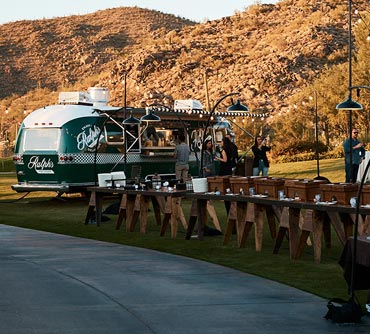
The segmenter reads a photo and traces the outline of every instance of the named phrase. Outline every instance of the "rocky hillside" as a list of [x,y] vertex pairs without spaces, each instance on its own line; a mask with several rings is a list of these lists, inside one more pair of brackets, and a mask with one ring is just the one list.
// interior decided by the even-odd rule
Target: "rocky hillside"
[[[36,89],[47,88],[42,105],[55,102],[46,92],[63,89],[86,89],[93,84],[110,88],[112,105],[122,105],[123,78],[126,77],[128,105],[137,106],[154,102],[169,103],[175,99],[195,98],[199,100],[207,107],[205,83],[208,87],[210,106],[226,93],[241,91],[241,100],[255,110],[272,112],[284,108],[287,98],[305,86],[326,68],[347,61],[347,3],[334,0],[283,0],[275,5],[253,5],[230,17],[198,24],[175,16],[138,8],[122,8],[99,11],[93,14],[32,21],[20,21],[0,26],[0,69],[3,79],[0,83],[0,97],[16,109],[17,97],[9,98],[12,94],[23,96]],[[354,9],[362,9],[369,4],[367,0],[357,0]]]
[[120,8],[100,11],[92,14],[31,21],[20,21],[3,25],[0,25],[0,72],[6,80],[2,80],[0,84],[0,93],[2,98],[12,94],[23,94],[38,87],[46,87],[52,89],[73,84],[85,78],[109,71],[109,65],[111,61],[121,58],[131,50],[141,48],[147,38],[157,31],[167,32],[194,24],[193,22],[159,12],[136,8]]

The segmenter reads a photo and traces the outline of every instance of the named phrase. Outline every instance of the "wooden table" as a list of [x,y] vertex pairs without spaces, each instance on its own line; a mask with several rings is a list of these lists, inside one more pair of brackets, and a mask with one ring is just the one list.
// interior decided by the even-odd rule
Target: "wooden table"
[[[177,233],[178,221],[179,219],[186,229],[187,224],[181,208],[181,198],[186,195],[186,190],[179,190],[169,191],[163,187],[161,190],[139,190],[119,188],[99,187],[89,187],[88,190],[92,193],[85,221],[85,225],[88,221],[88,217],[91,217],[92,211],[95,209],[96,222],[99,227],[101,221],[103,197],[107,195],[117,194],[122,197],[117,221],[115,229],[119,229],[124,217],[126,221],[126,231],[134,231],[137,220],[140,216],[140,231],[145,234],[147,223],[147,214],[150,200],[152,200],[157,221],[158,219],[158,209],[162,206],[164,217],[161,223],[160,235],[163,236],[169,223],[171,227],[171,235],[174,239]],[[159,203],[163,203],[161,206]]]
[[116,195],[117,197],[122,196],[125,192],[123,188],[100,187],[88,187],[87,189],[91,194],[89,202],[88,210],[85,219],[85,224],[87,225],[94,215],[95,210],[95,219],[97,226],[100,226],[101,221],[102,213],[103,200],[104,196],[108,196]]
[[[188,193],[186,197],[197,201],[198,209],[198,215],[200,220],[198,228],[199,239],[203,238],[202,231],[207,220],[206,209],[207,200],[216,200],[231,201],[236,209],[230,211],[224,239],[224,244],[228,242],[233,224],[236,224],[237,238],[238,247],[243,247],[253,224],[255,224],[255,237],[256,251],[262,250],[262,242],[264,219],[265,213],[270,226],[271,235],[275,234],[273,220],[275,216],[278,221],[279,225],[273,252],[277,254],[285,236],[288,232],[290,255],[293,260],[300,257],[309,235],[313,231],[314,239],[314,258],[316,262],[321,262],[321,242],[324,232],[324,228],[325,216],[329,221],[330,225],[334,227],[340,241],[344,244],[349,236],[351,236],[354,217],[355,209],[347,205],[336,205],[318,204],[311,202],[280,200],[276,199],[243,195],[216,195],[209,193]],[[366,215],[370,215],[370,208],[360,208],[360,214]],[[189,223],[187,238],[191,235],[194,225]]]

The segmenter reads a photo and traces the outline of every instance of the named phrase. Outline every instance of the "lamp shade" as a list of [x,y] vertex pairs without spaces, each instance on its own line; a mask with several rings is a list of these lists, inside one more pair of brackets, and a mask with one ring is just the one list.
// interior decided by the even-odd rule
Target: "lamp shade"
[[139,119],[135,118],[132,114],[133,113],[131,113],[129,118],[125,119],[122,123],[124,125],[136,125],[141,123]]
[[226,109],[228,110],[226,111],[239,112],[237,111],[242,112],[249,112],[249,111],[248,107],[241,104],[239,99],[238,101],[237,99],[237,102]]
[[156,115],[151,112],[145,115],[140,118],[140,121],[151,122],[156,122],[161,121],[161,118],[160,117]]
[[356,102],[352,100],[350,96],[346,100],[338,104],[336,107],[337,110],[363,110],[363,106],[359,103]]

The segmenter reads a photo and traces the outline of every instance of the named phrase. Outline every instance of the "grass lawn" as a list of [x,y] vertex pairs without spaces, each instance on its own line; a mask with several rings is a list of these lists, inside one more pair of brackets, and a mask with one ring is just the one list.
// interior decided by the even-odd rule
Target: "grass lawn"
[[[342,269],[337,263],[342,250],[342,246],[334,232],[332,232],[332,248],[323,248],[321,264],[314,264],[312,247],[306,246],[301,259],[297,260],[290,260],[289,256],[288,241],[285,239],[278,255],[272,255],[273,241],[266,226],[262,252],[255,252],[252,230],[245,248],[239,250],[236,246],[236,236],[232,235],[231,242],[223,247],[223,236],[205,237],[204,242],[196,239],[185,240],[185,230],[180,225],[177,239],[171,239],[169,229],[164,237],[159,237],[159,226],[156,225],[152,209],[148,215],[148,225],[147,234],[143,235],[138,230],[138,225],[135,232],[127,233],[123,227],[120,231],[115,230],[116,215],[104,215],[109,219],[98,227],[94,225],[83,225],[88,206],[88,198],[72,195],[56,199],[54,193],[33,193],[25,197],[11,190],[10,185],[16,182],[15,174],[0,174],[0,209],[1,223],[11,225],[115,243],[152,249],[199,259],[233,268],[290,285],[326,298],[339,297],[348,298],[347,285],[343,277]],[[316,176],[316,161],[271,165],[270,176],[287,177],[312,178]],[[343,181],[344,175],[342,159],[320,161],[321,169],[320,175],[327,177],[333,182]],[[225,228],[226,218],[225,208],[222,202],[215,202],[216,211],[222,227]],[[188,217],[190,206],[190,200],[183,200],[183,209],[186,217]],[[356,293],[364,305],[367,292],[363,291]],[[104,207],[118,200],[112,198],[104,203]]]

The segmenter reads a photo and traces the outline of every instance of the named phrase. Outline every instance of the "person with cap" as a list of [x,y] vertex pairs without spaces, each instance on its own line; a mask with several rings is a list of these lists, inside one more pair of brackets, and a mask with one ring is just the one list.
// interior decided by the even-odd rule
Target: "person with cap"
[[[352,128],[352,134],[351,138],[348,138],[344,141],[343,146],[345,157],[345,183],[355,183],[357,179],[357,176],[360,164],[365,157],[365,153],[364,144],[358,138],[358,134],[359,132],[357,128]],[[351,160],[351,145],[352,147],[352,161]]]

